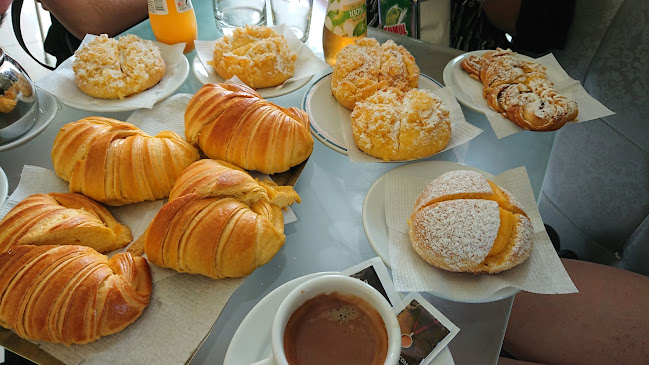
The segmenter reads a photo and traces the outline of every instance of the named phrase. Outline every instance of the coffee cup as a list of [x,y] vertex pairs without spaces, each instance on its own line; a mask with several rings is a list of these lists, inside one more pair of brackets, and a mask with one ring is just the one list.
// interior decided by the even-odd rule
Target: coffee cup
[[399,324],[391,306],[384,296],[370,285],[358,279],[342,275],[330,274],[311,279],[298,286],[287,295],[280,305],[275,315],[271,330],[271,341],[272,355],[253,365],[300,365],[304,363],[314,364],[316,361],[323,364],[344,363],[346,358],[355,360],[366,359],[368,364],[394,365],[398,363],[401,347],[401,336]]

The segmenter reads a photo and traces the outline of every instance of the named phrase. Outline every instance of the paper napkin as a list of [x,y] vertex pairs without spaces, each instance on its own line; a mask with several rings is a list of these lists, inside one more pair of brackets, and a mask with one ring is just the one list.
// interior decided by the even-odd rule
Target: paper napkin
[[[579,81],[572,79],[564,70],[556,59],[552,53],[533,60],[533,61],[545,66],[549,80],[554,84],[554,88],[562,95],[569,99],[577,102],[579,110],[578,116],[575,122],[582,122],[608,116],[614,113],[588,94]],[[457,83],[456,87],[462,90],[472,101],[473,105],[477,106],[482,110],[489,121],[496,135],[499,139],[525,130],[493,110],[488,107],[486,101],[483,96],[483,86],[481,82],[472,78],[458,66],[455,70]]]
[[454,273],[435,268],[422,259],[412,248],[409,237],[408,221],[417,198],[426,185],[433,180],[413,176],[401,175],[394,173],[386,175],[385,186],[386,221],[389,229],[389,251],[395,287],[397,291],[418,291],[429,292],[461,302],[471,302],[480,301],[505,288],[512,287],[534,293],[549,294],[564,294],[578,292],[563,266],[546,232],[538,210],[529,178],[524,166],[504,172],[490,180],[509,191],[520,201],[532,223],[535,233],[533,250],[529,259],[515,268],[496,274]]
[[[294,73],[291,78],[286,81],[281,85],[274,87],[259,89],[257,90],[263,97],[265,92],[270,92],[277,91],[294,83],[302,83],[311,79],[315,75],[329,68],[328,64],[321,60],[283,24],[271,27],[285,38],[290,49],[297,53]],[[216,73],[213,66],[207,63],[212,61],[214,57],[214,48],[216,40],[211,41],[195,41],[196,53],[208,75],[209,82],[218,83],[222,83],[226,81]],[[237,78],[234,82],[242,83]]]
[[[184,44],[168,45],[158,42],[154,42],[158,47],[166,64],[166,74],[159,83],[153,87],[140,93],[128,97],[122,100],[118,99],[113,100],[96,98],[84,93],[77,87],[72,66],[75,59],[74,55],[66,60],[47,76],[36,82],[37,86],[41,87],[55,96],[62,102],[78,109],[87,110],[114,108],[121,110],[130,110],[142,108],[152,108],[155,103],[179,88],[185,80],[189,69],[188,62],[183,54]],[[97,36],[87,34],[80,47]]]

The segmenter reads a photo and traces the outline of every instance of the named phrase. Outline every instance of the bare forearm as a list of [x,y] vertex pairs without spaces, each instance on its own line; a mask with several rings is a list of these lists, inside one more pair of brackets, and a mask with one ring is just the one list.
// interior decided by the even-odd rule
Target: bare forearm
[[49,11],[77,38],[81,39],[87,34],[97,34],[106,33],[110,36],[114,36],[142,20],[146,19],[147,15],[147,0],[39,0],[45,9]]
[[518,18],[522,0],[487,0],[483,3],[482,7],[485,14],[491,23],[496,27],[512,35],[516,35],[516,23]]

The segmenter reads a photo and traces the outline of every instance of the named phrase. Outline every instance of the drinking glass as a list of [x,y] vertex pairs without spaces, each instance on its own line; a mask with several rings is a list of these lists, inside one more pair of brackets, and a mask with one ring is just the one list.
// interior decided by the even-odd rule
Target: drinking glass
[[267,12],[265,0],[213,0],[214,15],[217,27],[222,34],[231,33],[232,29],[238,27],[242,27],[246,25],[266,25]]
[[307,40],[309,33],[313,4],[313,0],[271,0],[271,11],[274,25],[285,24],[303,43]]

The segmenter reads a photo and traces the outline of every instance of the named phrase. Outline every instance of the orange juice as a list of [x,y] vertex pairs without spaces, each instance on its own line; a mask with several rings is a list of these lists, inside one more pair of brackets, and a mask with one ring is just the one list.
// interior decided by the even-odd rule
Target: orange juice
[[194,42],[197,38],[197,24],[194,10],[192,5],[191,0],[148,0],[148,5],[149,17],[152,29],[157,40],[163,43],[169,44],[186,43],[184,53],[188,53],[194,49]]

